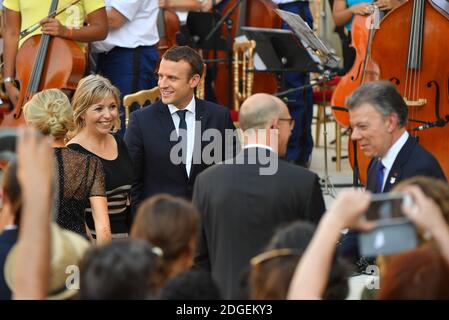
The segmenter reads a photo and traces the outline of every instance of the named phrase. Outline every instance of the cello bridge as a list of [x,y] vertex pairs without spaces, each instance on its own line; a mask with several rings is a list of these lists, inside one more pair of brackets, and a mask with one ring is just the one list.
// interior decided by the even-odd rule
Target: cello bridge
[[407,106],[412,107],[419,107],[423,106],[427,103],[427,99],[424,99],[410,100],[406,97],[403,98]]

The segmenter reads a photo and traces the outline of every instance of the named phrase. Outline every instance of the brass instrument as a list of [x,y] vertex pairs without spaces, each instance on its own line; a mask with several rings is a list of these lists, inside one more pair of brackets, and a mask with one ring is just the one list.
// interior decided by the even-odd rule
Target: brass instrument
[[254,61],[256,42],[253,40],[238,43],[234,43],[233,48],[234,59],[233,64],[234,75],[233,79],[234,91],[234,106],[236,111],[239,111],[239,108],[242,102],[248,98],[252,94],[254,78]]
[[199,83],[196,88],[196,97],[199,99],[204,99],[205,93],[205,81],[207,69],[207,65],[205,64],[203,64],[203,68],[201,78]]

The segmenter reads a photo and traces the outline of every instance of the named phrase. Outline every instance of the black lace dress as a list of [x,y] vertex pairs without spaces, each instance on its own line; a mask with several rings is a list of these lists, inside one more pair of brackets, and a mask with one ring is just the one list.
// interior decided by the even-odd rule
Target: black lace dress
[[[126,144],[118,135],[114,135],[117,144],[118,152],[117,158],[113,160],[108,160],[97,156],[93,153],[76,143],[69,144],[68,147],[84,154],[98,157],[102,162],[105,174],[105,186],[108,205],[108,210],[112,236],[113,239],[127,238],[132,221],[130,213],[130,192],[134,174],[132,162]],[[96,238],[90,205],[86,206],[86,222],[94,238]]]
[[85,216],[85,209],[90,205],[89,198],[95,196],[106,196],[104,172],[102,164],[95,156],[88,155],[66,148],[54,148],[57,161],[59,189],[58,202],[58,208],[56,216],[57,224],[63,228],[87,237],[85,225],[86,221]]

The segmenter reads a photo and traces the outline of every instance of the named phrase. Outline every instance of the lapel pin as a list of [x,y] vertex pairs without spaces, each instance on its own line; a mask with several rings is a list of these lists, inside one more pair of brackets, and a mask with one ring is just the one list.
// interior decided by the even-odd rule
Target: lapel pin
[[390,184],[394,184],[396,181],[397,173],[394,173],[392,177],[390,179]]

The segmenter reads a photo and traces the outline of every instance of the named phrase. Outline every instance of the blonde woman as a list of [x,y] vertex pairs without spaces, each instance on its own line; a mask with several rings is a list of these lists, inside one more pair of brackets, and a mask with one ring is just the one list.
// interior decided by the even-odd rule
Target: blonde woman
[[[105,172],[105,186],[108,205],[108,210],[111,226],[112,238],[127,238],[131,221],[129,206],[129,194],[133,178],[133,166],[126,145],[120,137],[114,134],[120,127],[119,110],[119,91],[104,77],[97,75],[90,75],[80,81],[72,99],[72,103],[75,125],[73,138],[68,142],[68,147],[80,152],[100,158]],[[86,214],[87,226],[92,229],[92,234],[95,235],[90,209],[88,208]]]
[[67,132],[74,127],[71,104],[66,95],[58,89],[50,89],[37,93],[24,107],[24,116],[27,123],[32,125],[38,129],[45,135],[53,137],[53,146],[57,162],[58,170],[59,191],[58,212],[56,218],[57,223],[62,227],[87,237],[87,231],[84,211],[86,207],[92,208],[95,228],[99,244],[110,240],[111,236],[110,226],[107,211],[107,203],[104,182],[104,174],[102,163],[95,157],[79,153],[65,147],[65,139]]

